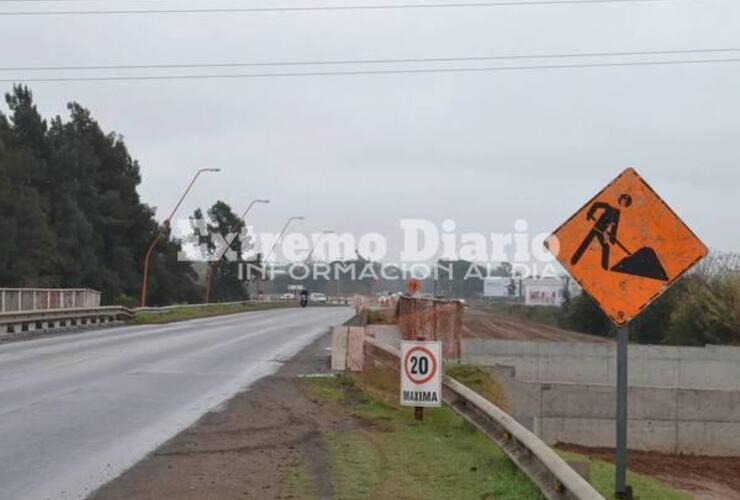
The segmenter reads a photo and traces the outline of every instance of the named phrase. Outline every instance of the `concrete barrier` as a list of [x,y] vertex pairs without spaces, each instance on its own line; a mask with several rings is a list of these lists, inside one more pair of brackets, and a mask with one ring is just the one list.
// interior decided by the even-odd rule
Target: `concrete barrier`
[[[629,421],[628,445],[631,449],[678,454],[725,456],[740,456],[740,392],[734,391],[631,386],[628,393]],[[613,385],[599,384],[556,383],[520,380],[512,367],[497,367],[492,369],[497,379],[505,389],[509,403],[511,415],[549,444],[566,443],[597,447],[614,447],[616,393]]]
[[[616,384],[616,345],[554,342],[515,341],[492,339],[462,339],[462,362],[485,366],[511,366],[516,368],[517,376],[520,380],[596,384]],[[690,389],[740,390],[740,347],[733,346],[680,347],[674,346],[629,345],[629,380],[631,385],[653,387],[670,387]]]

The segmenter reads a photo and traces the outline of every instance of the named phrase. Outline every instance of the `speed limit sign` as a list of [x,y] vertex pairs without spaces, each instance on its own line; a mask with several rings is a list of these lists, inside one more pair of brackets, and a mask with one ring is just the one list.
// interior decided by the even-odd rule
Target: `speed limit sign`
[[422,407],[440,407],[442,398],[441,389],[441,374],[442,370],[441,353],[441,341],[403,341],[401,345],[401,372],[400,403],[405,406]]

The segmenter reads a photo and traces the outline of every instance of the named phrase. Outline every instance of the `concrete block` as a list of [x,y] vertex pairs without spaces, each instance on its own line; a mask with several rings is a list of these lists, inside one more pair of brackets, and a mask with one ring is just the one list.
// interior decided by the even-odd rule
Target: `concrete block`
[[546,382],[582,382],[586,381],[590,383],[607,383],[608,379],[607,364],[604,357],[585,356],[583,357],[570,355],[558,356],[542,356],[539,360],[536,380]]
[[376,339],[384,344],[399,348],[400,348],[401,337],[401,333],[397,325],[368,325],[364,327],[367,335]]
[[535,356],[522,356],[524,357],[501,355],[502,356],[484,355],[464,355],[461,362],[491,367],[496,366],[510,366],[515,367],[517,376],[522,380],[537,380],[538,368],[538,358]]
[[[564,443],[596,447],[614,447],[615,443],[616,425],[614,419],[571,419],[543,418],[541,422],[542,430],[542,439],[549,444]],[[628,432],[628,447],[633,449],[657,451],[671,454],[675,448],[675,423],[670,421],[632,419],[629,423]]]
[[673,346],[643,345],[631,345],[629,351],[630,356],[636,359],[672,360],[677,360],[680,356],[680,352],[677,347]]
[[695,360],[682,359],[679,363],[679,387],[683,388],[704,389],[731,390],[736,390],[740,389],[740,363],[728,362],[721,360],[711,360],[707,359]]
[[[606,344],[563,343],[483,339],[463,339],[462,344],[463,361],[487,366],[504,365],[516,367],[518,377],[523,380],[553,382],[573,382],[589,384],[601,383],[614,384],[616,376],[616,355],[614,346]],[[740,390],[740,347],[710,346],[705,348],[664,346],[633,346],[629,348],[630,362],[630,383],[634,386],[734,390]]]
[[346,367],[347,370],[355,372],[361,372],[363,369],[363,365],[364,355],[363,348],[365,337],[365,327],[349,327],[347,346]]
[[[629,365],[629,376],[630,384],[639,386],[658,387],[677,387],[678,379],[678,363],[676,359],[660,358],[645,358],[643,362],[634,362],[634,360],[630,360]],[[614,361],[616,372],[616,358]]]
[[698,421],[731,422],[740,424],[740,391],[718,391],[696,390],[678,389],[677,394],[678,400],[677,417],[678,421]]
[[540,418],[541,439],[551,446],[559,443],[563,443],[597,447],[609,447],[614,446],[615,430],[613,421],[608,419],[588,419]]
[[667,388],[631,387],[628,392],[628,413],[630,418],[650,420],[674,420],[676,415],[677,407],[677,389]]
[[[676,447],[676,421],[643,419],[630,419],[628,426],[628,448],[637,450],[656,451],[664,453],[675,453]],[[616,420],[612,422],[616,429]]]
[[714,349],[709,349],[701,347],[676,347],[679,353],[679,358],[685,360],[693,360],[697,361],[704,360],[718,360],[727,359],[722,350]]
[[740,361],[740,347],[736,346],[708,345],[705,348],[707,352],[711,353],[715,358],[713,359],[724,359],[731,360]]
[[545,418],[612,418],[615,413],[615,389],[608,386],[588,386],[577,384],[542,384],[542,393],[541,416]]
[[696,455],[703,455],[736,457],[740,456],[740,424],[723,422],[679,422],[677,424],[677,453]]
[[590,357],[608,357],[616,353],[615,348],[608,344],[597,344],[569,342],[534,342],[538,347],[538,354],[541,356],[563,356]]
[[347,347],[348,343],[349,327],[343,326],[337,326],[332,329],[332,342],[331,347],[332,351],[331,360],[331,364],[332,370],[344,371],[346,367]]
[[541,390],[542,384],[525,382],[510,376],[506,376],[506,373],[511,371],[509,367],[498,367],[493,370],[495,378],[501,385],[506,393],[508,404],[507,412],[515,416],[538,417],[541,413]]

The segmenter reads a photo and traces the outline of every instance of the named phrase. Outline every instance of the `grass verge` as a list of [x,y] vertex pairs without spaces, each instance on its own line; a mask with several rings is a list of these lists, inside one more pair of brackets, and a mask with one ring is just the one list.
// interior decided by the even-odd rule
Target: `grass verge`
[[166,311],[149,311],[136,313],[135,317],[128,323],[132,324],[156,324],[173,322],[199,318],[232,314],[253,311],[267,310],[281,308],[298,307],[297,303],[285,302],[276,302],[274,303],[254,303],[232,304],[216,304],[199,307],[186,307],[178,308]]
[[457,380],[490,401],[503,410],[508,410],[508,399],[505,390],[494,377],[490,372],[478,366],[463,364],[451,364],[445,366],[444,370],[445,374]]
[[[634,498],[638,500],[690,500],[694,498],[690,493],[670,487],[664,483],[648,476],[627,471],[627,483],[633,487]],[[568,451],[557,450],[558,454],[566,460],[581,461],[590,461],[590,467],[591,481],[595,488],[606,498],[613,498],[615,469],[614,465],[604,461],[591,458],[581,454]]]
[[[542,498],[536,487],[508,459],[505,454],[446,407],[426,410],[424,423],[413,420],[413,409],[397,407],[367,396],[348,377],[305,379],[305,389],[309,397],[325,404],[336,404],[337,409],[353,417],[357,423],[353,428],[326,433],[322,436],[329,450],[334,498],[352,500],[384,498],[444,500],[451,499],[512,499],[531,500]],[[295,477],[289,472],[287,478]]]
[[[396,406],[374,386],[370,387],[362,381],[369,393],[362,391],[352,378],[342,376],[334,378],[318,378],[304,379],[304,389],[309,397],[324,404],[336,405],[337,410],[353,417],[358,423],[354,427],[322,435],[330,453],[332,482],[335,500],[387,498],[408,499],[497,499],[526,500],[543,498],[535,485],[526,478],[497,446],[466,423],[447,407],[425,410],[425,420],[421,424],[413,419],[413,409]],[[692,496],[651,477],[629,472],[628,481],[633,486],[636,498],[642,500],[690,500]],[[446,368],[447,373],[470,386],[484,396],[506,400],[505,396],[489,373],[468,365],[457,365]],[[565,460],[591,462],[591,483],[607,499],[613,498],[614,465],[573,452],[557,450]],[[295,491],[296,476],[302,492],[315,491],[304,471],[288,471],[282,491]],[[297,498],[316,498],[304,494]]]

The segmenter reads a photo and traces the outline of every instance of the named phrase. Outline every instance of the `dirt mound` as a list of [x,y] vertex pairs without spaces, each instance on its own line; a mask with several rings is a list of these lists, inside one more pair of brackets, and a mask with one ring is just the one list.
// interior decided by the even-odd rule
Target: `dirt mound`
[[463,317],[463,336],[475,338],[490,338],[510,340],[523,340],[569,342],[612,343],[612,340],[591,335],[571,331],[492,311],[482,307],[470,307],[465,310]]

